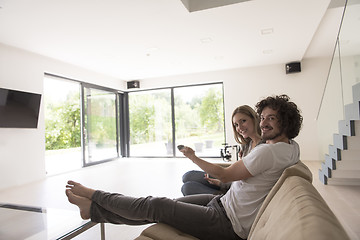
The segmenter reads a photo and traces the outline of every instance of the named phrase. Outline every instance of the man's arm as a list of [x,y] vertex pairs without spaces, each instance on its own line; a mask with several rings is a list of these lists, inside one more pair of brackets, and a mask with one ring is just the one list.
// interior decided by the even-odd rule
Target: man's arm
[[194,150],[188,147],[184,147],[181,151],[182,153],[196,164],[203,170],[212,176],[218,179],[222,182],[224,183],[234,181],[245,179],[246,179],[253,176],[250,173],[246,168],[242,160],[240,160],[236,162],[230,166],[225,168],[208,162],[196,156]]

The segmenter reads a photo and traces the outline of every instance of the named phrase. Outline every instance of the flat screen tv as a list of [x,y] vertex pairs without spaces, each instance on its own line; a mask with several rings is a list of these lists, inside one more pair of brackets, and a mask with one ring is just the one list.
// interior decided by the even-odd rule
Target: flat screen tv
[[41,98],[41,94],[32,93],[14,90],[8,89],[0,88],[0,128],[37,128]]

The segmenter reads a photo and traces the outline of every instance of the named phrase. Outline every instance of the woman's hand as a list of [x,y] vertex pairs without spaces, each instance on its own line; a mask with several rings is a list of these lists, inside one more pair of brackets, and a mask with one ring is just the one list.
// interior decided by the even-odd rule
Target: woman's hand
[[242,160],[243,153],[243,152],[244,151],[240,150],[238,155],[240,160],[241,158]]
[[208,174],[205,174],[205,175],[204,179],[206,180],[211,184],[216,186],[220,186],[221,182],[220,180],[214,178],[210,178]]
[[[225,169],[221,167],[212,163],[210,163],[200,158],[195,155],[195,151],[191,148],[186,146],[180,146],[180,152],[181,152],[194,163],[200,167],[204,172],[208,173],[216,178],[220,180],[221,179],[220,176],[222,176],[222,173],[224,170]],[[211,181],[213,180],[208,180]]]

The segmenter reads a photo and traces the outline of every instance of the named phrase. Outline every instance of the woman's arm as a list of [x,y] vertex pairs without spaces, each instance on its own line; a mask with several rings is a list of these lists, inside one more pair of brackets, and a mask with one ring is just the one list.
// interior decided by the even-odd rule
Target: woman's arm
[[182,153],[196,164],[203,170],[207,173],[223,182],[223,183],[240,180],[245,179],[246,179],[252,176],[248,170],[246,168],[242,160],[240,160],[236,162],[230,166],[225,168],[208,162],[204,160],[203,160],[196,156],[194,150],[189,147],[184,147],[181,151]]

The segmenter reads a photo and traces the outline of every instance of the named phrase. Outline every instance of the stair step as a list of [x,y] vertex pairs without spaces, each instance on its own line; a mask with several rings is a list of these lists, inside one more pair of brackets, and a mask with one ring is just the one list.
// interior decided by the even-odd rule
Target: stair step
[[321,164],[322,169],[321,167],[322,172],[326,177],[330,178],[332,176],[331,174],[332,172],[330,168],[328,168],[328,167],[323,161]]
[[336,168],[336,160],[332,159],[328,154],[325,154],[325,163],[327,167],[333,170],[337,169]]
[[[360,161],[346,160],[348,161],[339,161],[334,164],[336,164],[335,169],[338,170],[356,170],[360,171],[360,166]],[[359,171],[359,176],[360,174],[360,172]]]
[[336,171],[332,171],[331,173],[331,177],[332,179],[339,178],[347,179],[348,178],[355,179],[359,179],[360,181],[360,175],[358,170],[343,170],[337,169]]
[[341,160],[341,150],[337,148],[333,145],[329,145],[329,156],[335,160]]
[[347,149],[347,136],[338,134],[334,134],[333,137],[334,146],[339,149],[343,150]]
[[332,179],[327,179],[327,184],[330,185],[339,185],[356,186],[360,186],[360,179],[353,179],[349,178],[345,179],[341,178],[330,178]]
[[353,160],[354,161],[360,161],[360,149],[358,148],[355,150],[342,150],[340,153],[340,159],[343,161]]
[[329,153],[328,155],[333,159],[337,161],[346,161],[351,160],[360,161],[360,148],[358,147],[346,150],[341,150],[337,148],[333,145],[329,145]]
[[345,106],[345,119],[350,120],[360,120],[360,102],[358,101],[353,103],[347,104]]
[[358,83],[352,86],[353,102],[355,102],[360,101],[360,83]]
[[328,179],[324,174],[320,168],[318,171],[319,179],[325,186],[327,183],[327,179]]
[[360,149],[360,134],[359,134],[355,136],[346,136],[347,145],[347,149]]
[[360,120],[355,120],[353,121],[354,129],[354,136],[360,136]]
[[340,120],[338,123],[339,134],[347,136],[355,136],[355,121],[351,120]]

